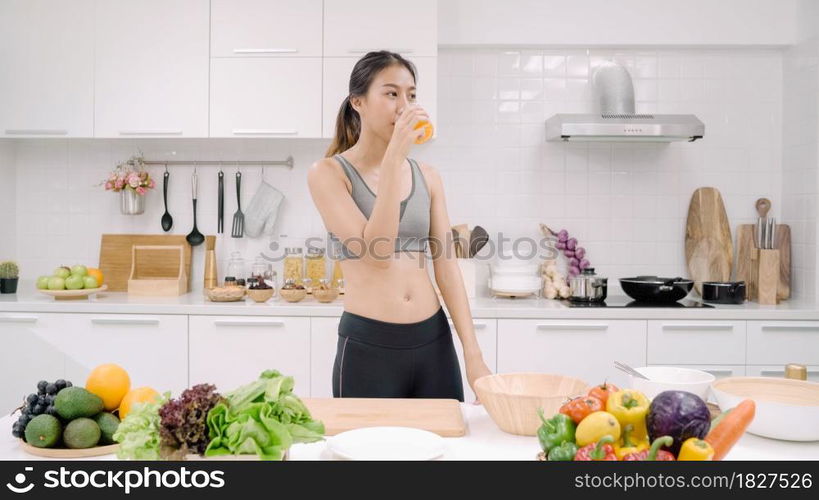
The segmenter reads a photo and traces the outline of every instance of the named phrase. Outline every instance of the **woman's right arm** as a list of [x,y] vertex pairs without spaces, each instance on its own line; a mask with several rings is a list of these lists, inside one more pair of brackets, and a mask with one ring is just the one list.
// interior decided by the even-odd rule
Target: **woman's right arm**
[[348,249],[352,254],[361,256],[363,262],[381,268],[389,267],[393,257],[400,216],[401,191],[400,180],[401,167],[413,142],[424,133],[422,129],[414,130],[413,126],[421,119],[428,119],[425,111],[418,106],[407,109],[398,119],[382,162],[377,196],[369,220],[364,216],[347,191],[343,178],[339,175],[332,159],[326,158],[314,163],[308,171],[308,184],[312,197],[325,225]]

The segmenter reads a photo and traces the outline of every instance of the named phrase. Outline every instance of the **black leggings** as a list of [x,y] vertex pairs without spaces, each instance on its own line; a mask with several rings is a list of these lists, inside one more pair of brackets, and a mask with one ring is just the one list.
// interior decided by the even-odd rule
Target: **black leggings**
[[434,315],[422,321],[413,323],[396,323],[380,321],[344,311],[339,324],[337,350],[333,370],[333,397],[434,398],[450,398],[464,401],[462,378],[450,328],[442,307]]

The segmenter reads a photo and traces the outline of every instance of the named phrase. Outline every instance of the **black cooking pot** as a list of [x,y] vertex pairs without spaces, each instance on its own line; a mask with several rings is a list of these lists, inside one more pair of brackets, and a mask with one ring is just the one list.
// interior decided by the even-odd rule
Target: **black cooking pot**
[[679,277],[671,278],[652,276],[639,276],[631,278],[623,278],[619,280],[623,291],[630,297],[637,301],[643,302],[660,303],[672,303],[683,299],[690,291],[694,284],[693,280],[686,279]]
[[737,282],[702,282],[702,293],[703,301],[707,302],[729,304],[741,304],[745,301],[746,291],[746,286],[744,281]]

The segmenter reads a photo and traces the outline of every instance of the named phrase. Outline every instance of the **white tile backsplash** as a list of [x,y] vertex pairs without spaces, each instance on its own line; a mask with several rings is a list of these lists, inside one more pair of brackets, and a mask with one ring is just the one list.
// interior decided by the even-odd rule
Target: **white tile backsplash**
[[[789,125],[782,116],[817,89],[806,75],[786,68],[800,57],[772,49],[617,49],[440,49],[439,54],[437,140],[412,152],[442,171],[451,223],[481,224],[493,235],[539,238],[538,222],[568,230],[587,248],[589,261],[603,274],[612,278],[635,274],[686,275],[683,247],[685,218],[692,190],[708,184],[721,190],[732,227],[754,220],[753,202],[762,195],[773,199],[775,216],[794,227],[794,273],[800,281],[793,290],[809,296],[816,287],[816,134],[803,134],[802,143],[782,149]],[[219,238],[217,251],[224,264],[232,250],[242,251],[248,263],[273,242],[301,245],[305,238],[324,235],[322,220],[313,206],[305,182],[306,168],[323,154],[327,140],[166,140],[22,140],[0,145],[0,171],[10,155],[14,158],[17,239],[14,247],[26,278],[46,273],[58,264],[79,261],[96,263],[101,232],[160,232],[161,189],[149,194],[146,214],[132,217],[118,215],[117,196],[95,185],[115,163],[141,150],[148,158],[222,159],[283,158],[292,153],[297,163],[293,170],[267,168],[265,177],[285,194],[274,240]],[[705,139],[692,143],[653,144],[563,143],[545,142],[544,120],[556,112],[592,112],[598,108],[589,78],[596,66],[611,57],[627,66],[634,78],[638,112],[696,113],[706,124]],[[193,167],[173,167],[169,200],[176,234],[186,234],[191,227],[190,177]],[[215,233],[216,167],[200,167],[200,229],[207,234]],[[242,205],[247,206],[259,182],[260,168],[245,168]],[[235,209],[234,168],[226,168],[226,228]],[[194,285],[200,286],[201,255],[195,252]],[[799,123],[816,124],[815,115],[798,114]],[[152,174],[161,182],[162,167],[152,167]]]

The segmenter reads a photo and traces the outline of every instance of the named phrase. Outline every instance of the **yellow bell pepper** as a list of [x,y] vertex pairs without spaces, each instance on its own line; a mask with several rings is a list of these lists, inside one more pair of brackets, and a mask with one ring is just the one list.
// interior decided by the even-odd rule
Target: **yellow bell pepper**
[[648,439],[637,439],[633,437],[634,425],[630,423],[623,427],[621,442],[615,445],[615,453],[618,459],[621,460],[628,454],[637,453],[641,451],[648,450],[650,446]]
[[616,417],[622,428],[629,424],[633,425],[632,439],[638,441],[647,440],[648,437],[646,423],[646,419],[649,409],[650,403],[647,397],[639,391],[628,389],[624,389],[611,394],[607,402],[606,410]]
[[683,461],[709,461],[713,460],[714,454],[714,450],[708,442],[695,437],[691,437],[685,441],[682,445],[678,456],[678,460]]

